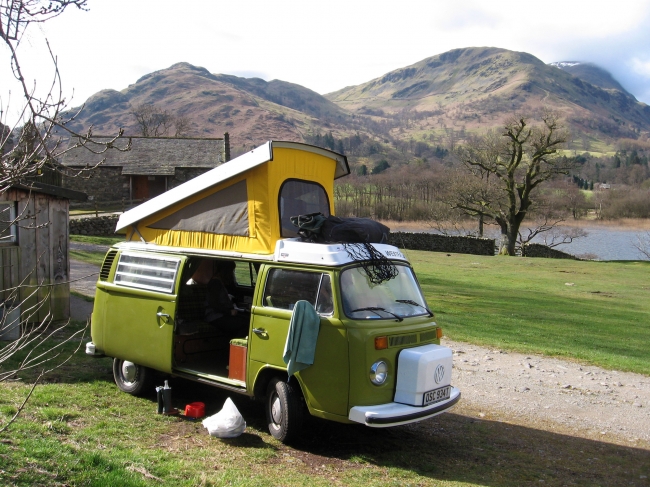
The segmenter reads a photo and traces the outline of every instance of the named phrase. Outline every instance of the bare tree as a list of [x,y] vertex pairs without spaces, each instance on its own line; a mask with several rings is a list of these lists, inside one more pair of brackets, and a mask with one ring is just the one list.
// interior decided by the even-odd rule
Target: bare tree
[[554,185],[548,185],[544,190],[539,192],[534,202],[529,209],[527,217],[520,229],[517,242],[519,247],[526,245],[538,237],[538,241],[543,240],[543,244],[551,248],[570,243],[576,239],[586,236],[587,232],[581,228],[561,226],[571,214],[576,218],[578,204],[576,201],[583,201],[584,197],[574,185],[565,181]]
[[446,197],[446,200],[450,207],[461,212],[477,221],[478,227],[476,235],[482,238],[484,231],[484,225],[493,222],[492,214],[496,210],[503,211],[506,206],[507,202],[496,178],[477,178],[466,172],[457,170],[452,176],[450,180],[450,190]]
[[534,220],[533,225],[526,228],[525,233],[519,232],[517,241],[518,245],[523,247],[532,241],[537,236],[542,235],[543,239],[543,244],[551,248],[570,243],[579,238],[587,236],[587,232],[581,228],[571,227],[567,229],[561,229],[557,226],[566,220],[561,216],[556,216],[555,218],[551,215],[545,214]]
[[132,112],[137,121],[140,131],[140,135],[144,137],[160,137],[166,135],[169,130],[175,123],[174,117],[166,110],[162,110],[150,103],[144,103],[134,108]]
[[175,132],[174,137],[180,138],[181,137],[187,137],[191,127],[191,123],[189,118],[184,116],[177,116],[174,120],[174,126]]
[[[44,90],[35,82],[29,83],[19,60],[21,40],[30,24],[44,22],[63,13],[69,6],[85,10],[87,0],[0,0],[0,39],[10,55],[10,69],[21,90],[20,117],[10,128],[5,120],[0,120],[0,194],[4,194],[13,186],[18,184],[28,189],[45,167],[72,176],[84,177],[93,169],[89,167],[70,173],[59,162],[66,152],[81,147],[100,154],[114,147],[115,140],[122,135],[122,131],[107,141],[93,141],[90,127],[84,134],[73,132],[68,126],[77,114],[67,115],[68,106],[64,97],[60,74],[56,58],[47,44],[52,63],[52,77]],[[49,312],[42,318],[44,307],[49,300],[52,285],[41,281],[35,286],[27,284],[26,278],[15,287],[2,290],[5,294],[5,303],[18,300],[21,289],[34,298],[25,301],[33,304],[23,305],[18,319],[5,310],[0,321],[0,329],[5,330],[11,326],[19,326],[22,332],[18,339],[0,349],[0,382],[12,377],[23,369],[38,368],[41,374],[34,384],[45,374],[68,360],[71,355],[60,352],[70,340],[80,340],[86,329],[70,331],[66,323],[51,331],[52,316]],[[49,223],[37,223],[35,214],[12,214],[8,211],[0,217],[0,239],[7,237],[12,227],[20,226],[31,229],[46,227]],[[14,417],[0,429],[5,430],[20,412],[31,395],[31,390]],[[17,365],[9,366],[10,361],[19,355],[23,357]],[[57,344],[53,345],[49,338],[57,334]],[[8,113],[8,107],[0,107],[0,114]],[[44,256],[39,254],[36,264]],[[15,141],[11,134],[18,134]],[[130,142],[124,150],[130,150]]]
[[502,190],[502,196],[493,201],[485,201],[476,198],[458,202],[457,207],[466,211],[484,215],[497,223],[501,230],[500,254],[515,255],[515,248],[520,227],[534,201],[533,197],[539,186],[560,174],[567,174],[571,167],[571,161],[558,155],[558,150],[566,140],[566,136],[559,123],[557,114],[546,111],[541,116],[542,125],[529,127],[527,120],[522,117],[507,123],[502,133],[491,132],[461,148],[459,152],[459,157],[469,172],[484,182],[497,185]]

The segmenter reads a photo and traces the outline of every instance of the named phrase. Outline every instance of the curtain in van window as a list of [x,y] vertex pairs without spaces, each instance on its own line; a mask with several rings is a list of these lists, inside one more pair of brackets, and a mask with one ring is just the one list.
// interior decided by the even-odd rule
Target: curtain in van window
[[203,232],[207,233],[244,236],[249,236],[248,197],[245,179],[197,201],[152,224],[146,225],[151,228],[160,229]]

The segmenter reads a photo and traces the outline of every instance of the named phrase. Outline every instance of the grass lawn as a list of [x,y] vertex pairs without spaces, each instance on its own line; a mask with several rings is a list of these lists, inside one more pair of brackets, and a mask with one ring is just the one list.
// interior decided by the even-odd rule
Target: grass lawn
[[539,353],[580,360],[608,368],[650,374],[650,262],[604,262],[462,255],[415,251],[406,251],[413,263],[428,302],[444,332],[451,339],[524,352]]
[[70,249],[69,254],[70,258],[76,260],[96,265],[101,266],[104,258],[106,254],[105,252],[99,252],[82,250],[78,250]]
[[74,242],[86,243],[90,244],[101,245],[106,245],[110,246],[116,243],[122,242],[125,240],[124,236],[116,237],[101,237],[97,236],[75,235],[70,235],[70,240]]

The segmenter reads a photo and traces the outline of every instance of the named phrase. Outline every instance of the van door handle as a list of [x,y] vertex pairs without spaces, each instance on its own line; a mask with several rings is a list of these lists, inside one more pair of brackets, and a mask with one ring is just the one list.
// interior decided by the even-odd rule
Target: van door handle
[[157,317],[163,319],[164,323],[168,323],[171,317],[169,314],[160,311],[156,313],[156,315]]
[[266,330],[262,328],[253,328],[252,332],[253,331],[256,334],[260,336],[266,336],[267,334]]

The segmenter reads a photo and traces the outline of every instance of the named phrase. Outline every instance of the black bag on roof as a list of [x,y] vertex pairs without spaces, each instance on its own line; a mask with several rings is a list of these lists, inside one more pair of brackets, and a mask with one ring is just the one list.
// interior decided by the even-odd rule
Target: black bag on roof
[[388,237],[390,230],[387,226],[370,219],[353,217],[343,218],[332,216],[325,217],[321,214],[310,214],[291,218],[292,223],[299,228],[298,234],[305,240],[320,243],[388,243]]

